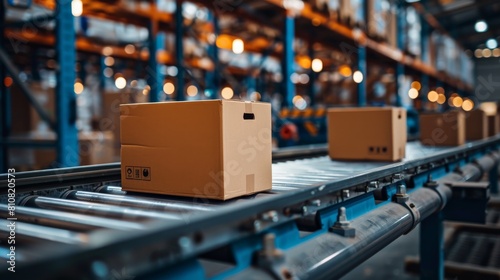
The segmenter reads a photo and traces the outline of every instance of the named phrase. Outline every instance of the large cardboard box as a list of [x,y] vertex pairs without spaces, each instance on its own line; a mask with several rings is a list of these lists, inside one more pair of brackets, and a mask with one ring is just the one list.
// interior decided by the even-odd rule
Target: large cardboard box
[[231,198],[271,189],[272,148],[271,133],[271,104],[264,103],[212,100],[203,101],[169,102],[120,105],[121,132],[122,189],[132,191],[227,200]]
[[422,144],[430,146],[457,146],[465,144],[465,116],[463,112],[459,111],[450,111],[445,113],[429,113],[421,114],[419,119],[420,127],[420,139]]
[[466,140],[472,141],[476,140],[480,140],[488,137],[488,117],[483,110],[478,109],[467,113],[466,118]]
[[399,108],[393,108],[389,107],[381,108],[374,108],[333,108],[328,110],[328,134],[329,154],[332,159],[351,160],[371,160],[396,161],[405,157],[405,151],[407,139],[406,122],[406,110]]
[[492,115],[488,116],[488,137],[494,136],[499,133],[500,127],[500,121],[499,116],[497,113],[496,115]]

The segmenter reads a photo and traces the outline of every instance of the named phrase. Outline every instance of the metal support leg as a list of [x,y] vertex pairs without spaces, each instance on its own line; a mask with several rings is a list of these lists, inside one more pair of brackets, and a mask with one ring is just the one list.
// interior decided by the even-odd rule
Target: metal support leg
[[149,102],[156,102],[160,101],[164,99],[162,95],[163,80],[163,76],[160,70],[160,66],[157,60],[157,55],[158,51],[164,49],[164,45],[165,39],[163,34],[158,32],[158,23],[155,21],[151,21],[149,28],[149,37],[148,39],[150,56],[149,57],[147,71],[147,82],[150,87],[149,98]]
[[[4,66],[0,63],[0,102],[1,106],[0,111],[0,135],[2,142],[0,149],[0,173],[6,172],[8,167],[8,148],[6,144],[3,144],[3,140],[4,140],[8,137],[10,130],[10,95],[8,89],[4,84],[4,80],[6,76],[6,71]],[[1,0],[0,5],[0,45],[4,46],[6,42],[4,35],[5,11],[5,2]]]
[[[400,51],[404,51],[405,47],[406,33],[404,32],[406,24],[406,9],[404,5],[400,5],[398,8],[397,17],[397,46]],[[403,79],[405,72],[404,65],[398,61],[396,68],[396,81],[397,85],[396,90],[396,106],[402,106],[402,100],[401,95],[404,94],[402,91],[403,84],[402,86]]]
[[366,98],[367,70],[366,48],[365,46],[359,46],[358,49],[358,69],[363,75],[364,76],[362,81],[358,84],[357,89],[357,94],[358,106],[363,107],[361,106],[366,106],[367,102]]
[[433,214],[421,222],[420,231],[420,279],[425,280],[435,280],[444,279],[444,237],[443,233],[444,229],[443,222],[443,215],[441,211]]
[[183,1],[179,0],[176,1],[175,22],[175,45],[176,61],[176,65],[178,70],[177,79],[177,85],[176,90],[177,88],[176,100],[179,101],[185,100],[184,87],[184,71],[185,73],[184,64],[184,60],[183,37],[183,24],[182,5]]
[[498,180],[499,178],[498,173],[499,163],[495,163],[495,164],[490,170],[488,175],[490,186],[490,192],[493,194],[497,194],[498,192]]
[[[310,81],[309,82],[309,89],[310,107],[313,107],[315,104],[315,100],[317,92],[316,79],[317,81],[318,74],[312,70],[312,65],[311,63],[311,68],[309,70]],[[311,60],[311,62],[315,59],[314,49],[312,45],[312,41],[309,46],[309,56]]]
[[285,16],[283,38],[284,36],[283,49],[282,70],[282,74],[283,100],[282,107],[293,107],[293,103],[292,101],[295,94],[295,86],[291,80],[291,76],[294,71],[294,53],[293,49],[294,35],[294,26],[295,22],[293,17],[287,14]]
[[106,80],[106,76],[104,75],[104,71],[106,68],[107,67],[104,62],[105,60],[105,56],[101,55],[99,58],[100,65],[99,78],[99,87],[101,95],[102,96],[103,96],[105,87]]
[[58,11],[56,18],[56,46],[57,58],[59,66],[57,73],[56,102],[56,114],[57,118],[56,123],[57,143],[56,147],[57,153],[57,161],[61,167],[75,166],[79,165],[79,157],[78,134],[76,126],[76,95],[74,92],[75,70],[75,42],[74,19],[71,10],[71,1],[56,2]]
[[424,108],[427,100],[427,94],[430,90],[429,83],[429,75],[423,74],[422,74],[421,78],[421,82],[420,99],[423,105],[420,107]]

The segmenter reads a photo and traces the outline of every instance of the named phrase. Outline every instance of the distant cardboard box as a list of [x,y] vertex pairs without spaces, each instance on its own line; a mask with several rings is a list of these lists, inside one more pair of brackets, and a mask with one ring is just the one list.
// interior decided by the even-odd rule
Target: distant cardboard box
[[480,140],[488,137],[488,117],[483,110],[477,109],[466,113],[466,140],[472,141],[476,140]]
[[494,136],[499,133],[500,125],[500,121],[498,113],[497,115],[494,115],[488,116],[488,135],[489,137]]
[[466,133],[465,120],[465,114],[460,111],[450,111],[443,113],[427,113],[421,114],[419,119],[420,129],[420,139],[423,145],[434,146],[456,146],[463,145],[465,142]]
[[123,190],[132,191],[224,200],[271,189],[272,155],[271,106],[267,103],[213,100],[204,101],[170,102],[120,105],[121,134],[122,184]]
[[333,108],[328,110],[328,136],[329,154],[332,159],[349,160],[370,160],[393,161],[400,160],[405,157],[405,151],[407,139],[406,118],[406,109],[386,107],[388,108],[372,107],[374,108]]

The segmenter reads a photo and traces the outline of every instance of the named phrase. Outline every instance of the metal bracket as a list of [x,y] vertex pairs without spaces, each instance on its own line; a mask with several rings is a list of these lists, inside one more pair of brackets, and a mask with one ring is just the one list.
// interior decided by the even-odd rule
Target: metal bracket
[[275,279],[284,280],[293,280],[298,278],[293,276],[289,269],[285,265],[285,257],[282,251],[275,247],[275,236],[273,233],[269,233],[263,236],[263,246],[262,251],[258,252],[257,259],[257,265],[272,274]]
[[412,215],[413,219],[413,223],[411,229],[407,232],[403,233],[406,234],[412,231],[420,222],[420,213],[415,204],[409,199],[409,195],[406,192],[406,186],[402,184],[397,187],[397,193],[393,196],[393,201],[405,207],[405,208],[409,210]]
[[489,191],[490,186],[489,182],[451,182],[447,184],[452,190],[452,197],[450,201],[449,200],[444,210],[445,219],[450,220],[465,222],[480,223],[484,223],[486,219],[486,207],[490,196]]
[[348,219],[347,220],[346,209],[345,207],[340,207],[339,210],[336,223],[331,227],[329,229],[330,232],[338,234],[345,237],[355,237],[355,232],[356,234],[355,228],[350,227],[350,223]]

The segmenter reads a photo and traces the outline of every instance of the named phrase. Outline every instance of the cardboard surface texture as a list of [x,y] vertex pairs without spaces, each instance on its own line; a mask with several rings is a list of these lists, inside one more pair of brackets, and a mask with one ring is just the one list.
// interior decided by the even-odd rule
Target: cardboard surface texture
[[498,113],[497,115],[494,115],[488,116],[488,137],[494,136],[500,132],[500,121]]
[[120,105],[121,134],[122,184],[123,190],[194,197],[199,197],[224,200],[271,189],[272,148],[271,133],[271,104],[247,102],[214,100],[204,101],[168,102]]
[[474,110],[466,114],[466,140],[472,141],[476,140],[480,140],[488,137],[488,117],[484,111],[477,109],[479,110]]
[[407,139],[406,120],[406,110],[399,108],[377,108],[336,108],[328,110],[328,136],[329,154],[332,159],[349,160],[369,160],[396,161],[405,157],[405,151]]
[[419,119],[420,125],[420,140],[423,145],[434,146],[456,146],[463,145],[465,142],[466,129],[465,124],[465,114],[460,111],[450,111],[445,113],[427,113],[421,114]]

